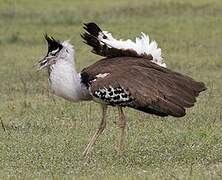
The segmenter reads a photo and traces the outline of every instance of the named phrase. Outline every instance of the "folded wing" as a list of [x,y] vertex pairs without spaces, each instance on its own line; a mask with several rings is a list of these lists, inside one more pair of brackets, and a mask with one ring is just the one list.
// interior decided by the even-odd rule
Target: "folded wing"
[[122,57],[120,58],[112,58],[108,61],[104,59],[85,69],[81,72],[82,81],[89,89],[92,96],[97,100],[115,106],[127,106],[142,111],[160,116],[167,116],[169,115],[177,117],[181,117],[185,115],[185,109],[193,106],[196,101],[196,98],[200,92],[206,90],[205,85],[201,82],[197,82],[191,78],[159,66],[143,58],[142,59],[126,57]]

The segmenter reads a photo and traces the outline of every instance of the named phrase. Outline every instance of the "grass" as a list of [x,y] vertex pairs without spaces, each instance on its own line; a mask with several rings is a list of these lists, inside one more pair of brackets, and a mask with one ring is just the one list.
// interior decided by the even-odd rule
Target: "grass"
[[[222,173],[222,115],[221,111],[222,103],[222,67],[221,63],[222,29],[222,2],[218,0],[189,0],[185,1],[167,0],[142,0],[138,2],[128,0],[120,1],[114,0],[110,2],[101,0],[95,1],[84,0],[78,1],[58,1],[0,0],[0,84],[0,179],[64,179],[188,179],[221,179]],[[117,130],[114,122],[116,118],[116,110],[111,108],[109,112],[109,120],[108,127],[94,148],[91,158],[87,161],[81,156],[89,138],[95,131],[100,120],[100,109],[96,103],[88,102],[74,104],[53,96],[48,88],[47,73],[38,73],[32,66],[46,51],[46,45],[42,35],[46,32],[61,40],[70,39],[75,46],[78,70],[96,61],[101,57],[89,53],[89,48],[83,44],[79,34],[82,32],[82,22],[95,21],[118,37],[125,38],[134,38],[142,31],[150,34],[162,47],[165,60],[170,68],[186,74],[206,83],[208,90],[201,94],[194,108],[188,110],[186,117],[178,119],[171,117],[161,119],[157,117],[148,115],[129,109],[125,110],[128,120],[128,126],[127,149],[124,157],[120,159],[115,156],[114,146]]]

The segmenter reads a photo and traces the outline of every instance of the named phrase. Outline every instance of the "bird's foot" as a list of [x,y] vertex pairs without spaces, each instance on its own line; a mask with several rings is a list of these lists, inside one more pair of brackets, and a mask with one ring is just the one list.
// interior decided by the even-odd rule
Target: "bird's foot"
[[123,144],[119,144],[121,143],[117,140],[115,147],[115,152],[116,150],[117,157],[122,157],[124,154],[124,145]]
[[88,144],[83,153],[83,157],[88,157],[91,151],[92,147],[90,144]]

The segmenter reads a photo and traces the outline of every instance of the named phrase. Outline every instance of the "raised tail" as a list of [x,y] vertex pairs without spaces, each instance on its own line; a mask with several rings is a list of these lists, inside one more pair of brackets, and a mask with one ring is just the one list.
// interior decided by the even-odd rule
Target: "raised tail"
[[93,48],[92,51],[93,53],[106,57],[119,57],[123,56],[136,57],[140,57],[145,58],[163,67],[166,67],[166,65],[163,61],[163,59],[161,55],[161,49],[157,47],[157,45],[156,41],[153,41],[149,42],[149,36],[143,33],[141,33],[141,35],[138,39],[137,37],[135,43],[131,40],[118,40],[113,37],[110,33],[106,31],[102,31],[98,25],[93,22],[89,22],[91,23],[85,23],[83,29],[84,27],[85,31],[81,36],[84,40],[84,42]]

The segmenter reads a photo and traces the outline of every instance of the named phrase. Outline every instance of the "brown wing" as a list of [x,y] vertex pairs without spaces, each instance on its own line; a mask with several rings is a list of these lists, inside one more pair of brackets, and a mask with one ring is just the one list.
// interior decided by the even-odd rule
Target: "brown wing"
[[206,89],[203,83],[195,81],[189,77],[183,75],[161,67],[145,59],[140,59],[139,62],[137,58],[127,57],[123,57],[121,58],[113,58],[108,61],[104,59],[83,70],[81,74],[83,83],[88,86],[93,96],[111,105],[127,106],[149,113],[161,116],[172,115],[170,116],[180,117],[185,115],[185,109],[193,106],[196,101],[196,98],[200,92]]

